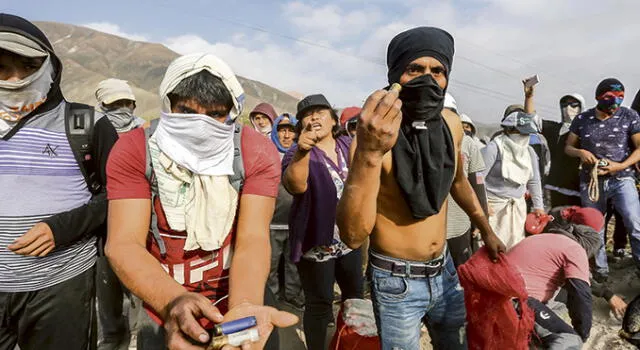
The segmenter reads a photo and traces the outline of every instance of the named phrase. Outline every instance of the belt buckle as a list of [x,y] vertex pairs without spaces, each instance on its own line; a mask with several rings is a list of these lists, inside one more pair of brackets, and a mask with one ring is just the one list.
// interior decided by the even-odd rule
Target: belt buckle
[[438,276],[441,272],[444,266],[444,264],[443,260],[442,260],[438,262],[436,266],[428,265],[426,265],[428,269],[432,269],[436,270],[432,273],[428,274],[428,278],[430,278]]
[[[411,265],[407,262],[402,263],[394,262],[393,263],[392,268],[391,275],[395,277],[410,277],[411,267]],[[397,266],[401,266],[404,265],[404,273],[396,273],[395,271],[395,267]]]

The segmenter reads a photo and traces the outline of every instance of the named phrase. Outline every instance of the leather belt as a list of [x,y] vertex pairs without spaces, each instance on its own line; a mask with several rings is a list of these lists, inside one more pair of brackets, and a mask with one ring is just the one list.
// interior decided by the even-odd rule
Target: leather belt
[[370,263],[375,267],[384,271],[389,272],[394,276],[401,277],[434,277],[438,275],[444,266],[445,257],[443,256],[430,261],[426,263],[422,263],[402,261],[386,259],[382,257],[372,254],[370,254],[369,259]]

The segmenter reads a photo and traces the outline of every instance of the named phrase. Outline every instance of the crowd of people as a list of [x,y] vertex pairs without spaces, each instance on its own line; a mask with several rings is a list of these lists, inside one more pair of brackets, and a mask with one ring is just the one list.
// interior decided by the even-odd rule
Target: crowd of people
[[[622,107],[625,86],[617,79],[607,78],[596,86],[594,109],[578,93],[560,97],[560,120],[544,119],[535,111],[535,86],[524,82],[524,105],[509,105],[500,119],[500,130],[488,139],[447,91],[454,60],[454,37],[440,28],[418,27],[397,34],[387,49],[388,86],[372,93],[362,107],[346,107],[339,113],[322,93],[303,97],[294,113],[278,113],[270,103],[259,103],[249,114],[249,125],[238,122],[244,110],[244,91],[232,69],[212,53],[185,54],[169,64],[159,87],[161,114],[149,123],[135,115],[136,98],[129,83],[114,76],[97,84],[95,107],[67,101],[60,90],[63,66],[47,36],[27,19],[0,13],[0,208],[0,349],[113,349],[133,332],[137,349],[204,349],[212,341],[214,325],[254,315],[260,340],[243,348],[287,349],[273,329],[298,324],[298,316],[280,310],[284,303],[301,312],[306,346],[311,350],[328,349],[327,334],[334,321],[335,284],[339,287],[341,301],[370,298],[381,349],[420,349],[421,329],[426,326],[434,349],[527,348],[530,344],[550,349],[579,349],[591,333],[593,296],[605,298],[617,318],[625,314],[626,302],[611,291],[606,243],[608,219],[615,217],[616,232],[613,258],[625,258],[628,237],[631,258],[640,277],[640,210],[635,167],[640,160],[640,97],[631,108]],[[557,314],[556,304],[566,305],[571,326]],[[128,318],[123,317],[124,299],[128,299]],[[503,320],[525,325],[510,329]]]

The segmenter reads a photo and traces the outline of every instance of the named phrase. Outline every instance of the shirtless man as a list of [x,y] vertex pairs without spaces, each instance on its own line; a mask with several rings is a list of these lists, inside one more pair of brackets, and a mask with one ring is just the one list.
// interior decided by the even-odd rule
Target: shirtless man
[[461,123],[456,115],[442,108],[453,56],[453,37],[439,28],[419,27],[399,34],[390,43],[387,55],[389,91],[376,91],[365,102],[352,148],[351,170],[338,210],[337,219],[342,240],[352,248],[358,248],[370,234],[370,274],[372,298],[383,349],[419,349],[421,321],[428,326],[434,349],[466,349],[464,297],[453,262],[447,251],[445,229],[447,206],[446,198],[449,192],[480,231],[493,259],[505,249],[489,225],[478,200],[458,163],[460,158],[459,151],[463,133]]

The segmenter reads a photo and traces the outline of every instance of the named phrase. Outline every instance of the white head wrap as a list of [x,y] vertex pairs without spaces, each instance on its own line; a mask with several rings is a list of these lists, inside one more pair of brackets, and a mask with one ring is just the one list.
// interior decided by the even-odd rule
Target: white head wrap
[[232,95],[234,107],[230,110],[230,119],[235,120],[242,112],[245,98],[243,88],[234,73],[226,63],[212,54],[200,53],[184,55],[176,59],[170,64],[160,85],[159,92],[161,100],[161,110],[166,113],[171,113],[171,104],[168,95],[181,81],[202,71],[206,71],[221,79],[224,84]]

